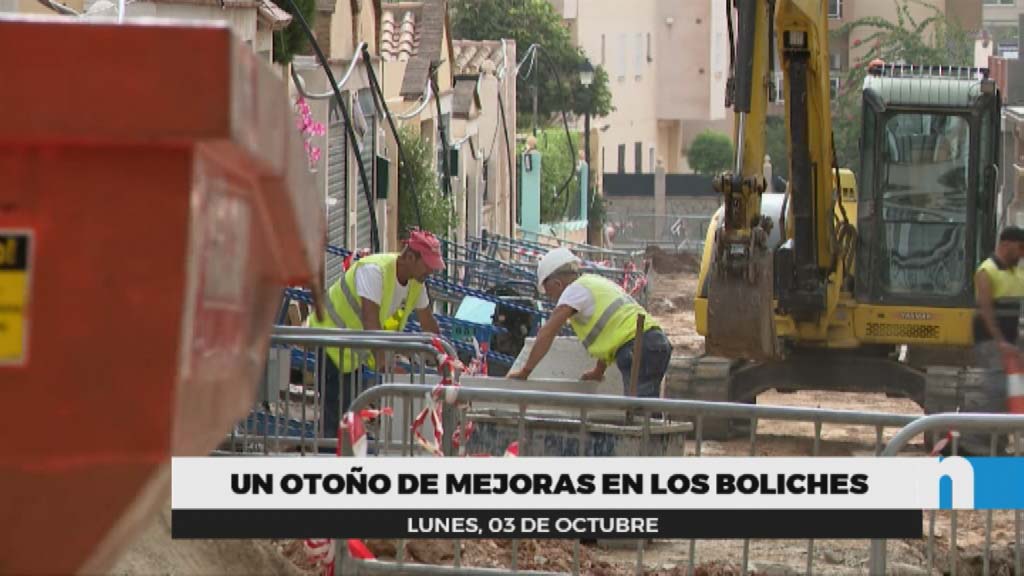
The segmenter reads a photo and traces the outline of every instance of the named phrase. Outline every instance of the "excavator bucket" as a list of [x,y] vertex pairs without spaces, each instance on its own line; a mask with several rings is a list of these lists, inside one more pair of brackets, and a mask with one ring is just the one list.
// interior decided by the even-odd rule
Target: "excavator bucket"
[[765,362],[776,357],[776,335],[774,319],[773,290],[773,270],[772,253],[764,246],[749,247],[741,254],[727,248],[723,251],[715,250],[716,255],[709,271],[706,350],[708,355]]

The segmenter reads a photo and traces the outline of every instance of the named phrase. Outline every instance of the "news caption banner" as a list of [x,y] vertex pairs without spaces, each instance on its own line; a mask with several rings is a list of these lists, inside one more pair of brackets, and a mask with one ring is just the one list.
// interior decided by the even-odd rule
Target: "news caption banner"
[[896,538],[921,538],[923,511],[943,509],[1024,509],[1024,458],[462,458],[458,459],[201,457],[172,459],[172,538],[690,538],[711,539],[766,538]]

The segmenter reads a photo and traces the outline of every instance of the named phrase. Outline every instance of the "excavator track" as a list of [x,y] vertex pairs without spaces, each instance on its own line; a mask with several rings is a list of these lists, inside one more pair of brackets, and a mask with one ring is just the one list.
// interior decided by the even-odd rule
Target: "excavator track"
[[[741,366],[742,362],[714,356],[702,356],[700,357],[676,357],[672,359],[665,383],[665,397],[671,399],[681,399],[714,402],[736,402],[732,388],[732,374]],[[725,440],[749,433],[749,427],[746,422],[720,418],[709,418],[702,421],[702,440]]]
[[[794,380],[791,387],[763,386],[751,386],[749,380],[741,383],[743,376],[749,375],[755,364],[713,356],[673,358],[665,383],[665,398],[718,402],[756,403],[756,395],[769,388],[785,392],[828,389],[820,386],[810,386]],[[930,365],[914,368],[904,366],[907,371],[919,372],[922,386],[898,388],[894,387],[866,387],[856,391],[864,393],[880,393],[895,397],[906,397],[917,403],[925,414],[984,411],[986,396],[983,371],[974,367]],[[708,440],[725,440],[749,434],[749,423],[743,420],[714,418],[703,420],[702,438]],[[924,437],[925,447],[930,450],[945,433],[939,432]]]
[[[926,376],[926,384],[923,409],[926,414],[962,412],[986,412],[987,393],[985,387],[985,373],[982,369],[971,367],[939,366],[927,366],[925,370]],[[963,448],[974,455],[989,455],[989,440],[977,434],[969,438],[965,437]],[[930,434],[926,434],[924,440],[926,448],[931,451],[937,441],[941,440],[942,431]],[[997,454],[1005,449],[1006,437],[997,439]]]

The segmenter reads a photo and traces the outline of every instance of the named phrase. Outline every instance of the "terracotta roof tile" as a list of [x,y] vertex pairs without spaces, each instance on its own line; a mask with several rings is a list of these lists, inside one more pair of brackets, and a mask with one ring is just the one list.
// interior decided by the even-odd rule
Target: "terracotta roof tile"
[[501,42],[491,40],[483,41],[455,40],[453,44],[454,54],[454,74],[479,74],[485,62],[490,62],[493,66],[492,70],[496,70],[501,66],[502,52]]
[[381,56],[386,61],[408,61],[417,54],[421,37],[419,22],[423,6],[422,2],[405,2],[396,4],[391,4],[383,10],[381,21]]

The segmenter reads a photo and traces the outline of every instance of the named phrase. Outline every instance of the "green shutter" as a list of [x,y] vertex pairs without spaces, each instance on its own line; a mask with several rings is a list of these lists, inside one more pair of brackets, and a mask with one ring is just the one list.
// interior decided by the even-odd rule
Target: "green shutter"
[[390,162],[388,158],[383,156],[378,155],[376,161],[376,197],[379,199],[388,199],[390,171],[389,173]]

